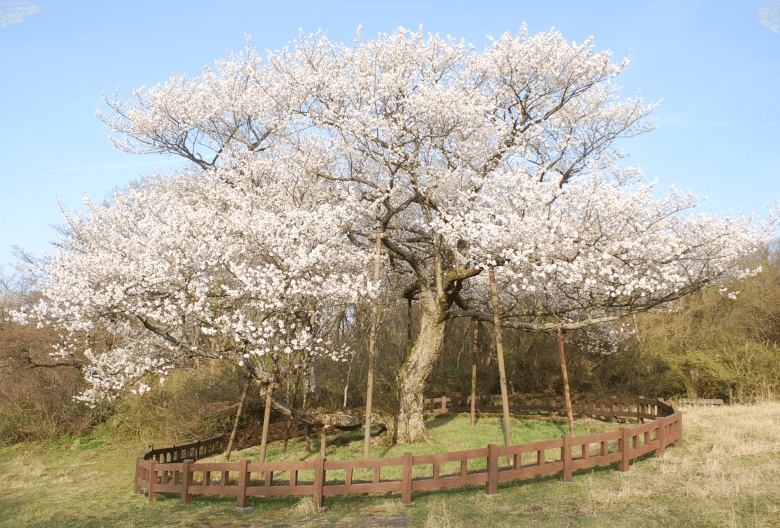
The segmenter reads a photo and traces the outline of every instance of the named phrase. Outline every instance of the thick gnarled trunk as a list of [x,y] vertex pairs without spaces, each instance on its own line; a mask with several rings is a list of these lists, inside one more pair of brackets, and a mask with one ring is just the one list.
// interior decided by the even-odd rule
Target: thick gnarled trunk
[[423,401],[426,381],[441,350],[445,334],[446,320],[450,305],[446,300],[431,301],[421,303],[422,312],[421,316],[420,331],[406,361],[400,369],[398,378],[399,388],[399,409],[397,438],[399,443],[409,443],[428,439],[427,429],[423,417],[424,408]]

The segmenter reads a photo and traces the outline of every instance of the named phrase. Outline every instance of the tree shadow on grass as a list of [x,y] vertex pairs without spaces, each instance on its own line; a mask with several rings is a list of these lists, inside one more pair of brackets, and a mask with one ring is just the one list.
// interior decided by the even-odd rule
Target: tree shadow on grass
[[437,417],[426,422],[427,429],[430,430],[442,427],[450,423],[459,417],[451,414]]

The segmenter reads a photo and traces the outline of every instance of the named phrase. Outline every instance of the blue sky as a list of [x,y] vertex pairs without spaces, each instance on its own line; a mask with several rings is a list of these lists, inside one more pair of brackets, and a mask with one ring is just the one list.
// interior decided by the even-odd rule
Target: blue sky
[[101,93],[130,97],[133,87],[157,84],[178,73],[198,74],[204,66],[244,47],[247,33],[259,50],[280,48],[298,35],[300,27],[307,33],[323,28],[331,39],[352,42],[360,25],[364,40],[402,26],[461,38],[481,48],[488,43],[486,36],[517,31],[525,21],[531,33],[557,28],[568,39],[581,41],[593,34],[597,49],[611,49],[617,61],[628,55],[632,62],[619,81],[627,97],[640,91],[645,101],[663,100],[655,113],[656,131],[625,141],[619,146],[631,154],[626,163],[643,166],[648,180],[657,179],[660,192],[674,185],[706,199],[702,205],[720,214],[757,212],[762,214],[780,198],[780,34],[760,23],[759,8],[768,2],[588,1],[557,2],[426,0],[298,0],[205,2],[201,1],[33,1],[39,12],[23,16],[22,23],[9,23],[0,30],[0,268],[16,261],[11,246],[19,246],[36,255],[51,249],[57,233],[52,226],[63,223],[57,200],[71,210],[80,209],[83,194],[99,198],[158,168],[167,171],[182,164],[166,157],[129,155],[116,150],[107,138],[107,128],[93,113],[103,107]]

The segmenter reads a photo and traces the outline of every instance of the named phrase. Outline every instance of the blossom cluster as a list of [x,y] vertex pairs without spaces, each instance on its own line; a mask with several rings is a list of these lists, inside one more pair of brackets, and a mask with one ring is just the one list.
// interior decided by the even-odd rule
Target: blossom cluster
[[469,248],[467,254],[460,256],[483,266],[500,265],[500,277],[507,286],[505,294],[533,301],[531,306],[517,304],[517,313],[538,313],[540,309],[566,319],[606,311],[625,314],[649,308],[728,277],[741,277],[750,272],[740,260],[768,243],[771,232],[771,222],[742,217],[721,219],[709,214],[693,214],[697,204],[693,195],[675,190],[659,199],[653,198],[653,188],[637,179],[619,180],[595,172],[562,185],[540,182],[534,173],[493,173],[479,194],[464,193],[453,210],[441,215],[436,221],[439,231],[451,244]]
[[276,210],[264,204],[261,195],[250,196],[251,189],[216,183],[214,176],[196,172],[149,178],[113,195],[113,200],[95,203],[85,198],[89,213],[85,215],[66,215],[70,233],[59,242],[60,250],[45,267],[44,295],[33,309],[15,314],[19,320],[33,316],[43,323],[56,323],[73,333],[93,331],[96,324],[108,324],[109,330],[122,337],[121,344],[102,354],[85,353],[90,363],[84,372],[92,387],[82,397],[90,399],[115,392],[153,372],[164,374],[184,358],[208,354],[227,356],[239,364],[271,354],[314,354],[341,361],[348,352],[317,333],[310,321],[329,316],[327,311],[368,298],[377,291],[367,277],[369,255],[349,243],[344,234],[351,204],[314,204],[306,211],[290,206]]

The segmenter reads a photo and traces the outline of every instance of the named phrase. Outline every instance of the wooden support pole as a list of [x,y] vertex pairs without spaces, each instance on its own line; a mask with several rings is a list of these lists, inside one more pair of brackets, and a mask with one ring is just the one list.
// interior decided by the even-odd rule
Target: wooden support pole
[[473,427],[476,423],[476,395],[477,373],[477,366],[479,347],[479,323],[475,318],[474,323],[472,350],[472,372],[471,395],[471,424]]
[[497,290],[495,279],[495,268],[491,266],[489,272],[489,279],[491,291],[491,298],[493,307],[496,348],[499,370],[504,423],[505,439],[505,446],[512,446],[512,433],[507,388],[506,373],[504,359],[502,329],[499,316],[499,312]]
[[230,458],[234,442],[236,437],[241,416],[244,408],[252,378],[247,376],[240,399],[238,408],[231,433],[226,453],[226,460],[230,461]]
[[557,337],[560,363],[561,367],[564,390],[565,404],[567,413],[570,435],[574,437],[574,423],[572,406],[569,380],[567,371],[563,333],[563,329],[559,328],[557,330]]
[[270,419],[270,414],[272,403],[272,396],[274,388],[274,383],[268,383],[266,390],[266,395],[263,424],[261,442],[261,457],[260,462],[265,462],[268,435],[268,431]]
[[[364,426],[365,430],[364,435],[364,451],[363,456],[367,460],[370,456],[371,417],[373,393],[374,375],[376,352],[376,346],[379,312],[379,304],[377,299],[373,299],[372,308],[369,344],[369,358],[367,388],[365,420]],[[385,232],[379,232],[375,237],[374,281],[378,282],[380,278],[381,258],[381,250],[382,238],[389,235]]]

